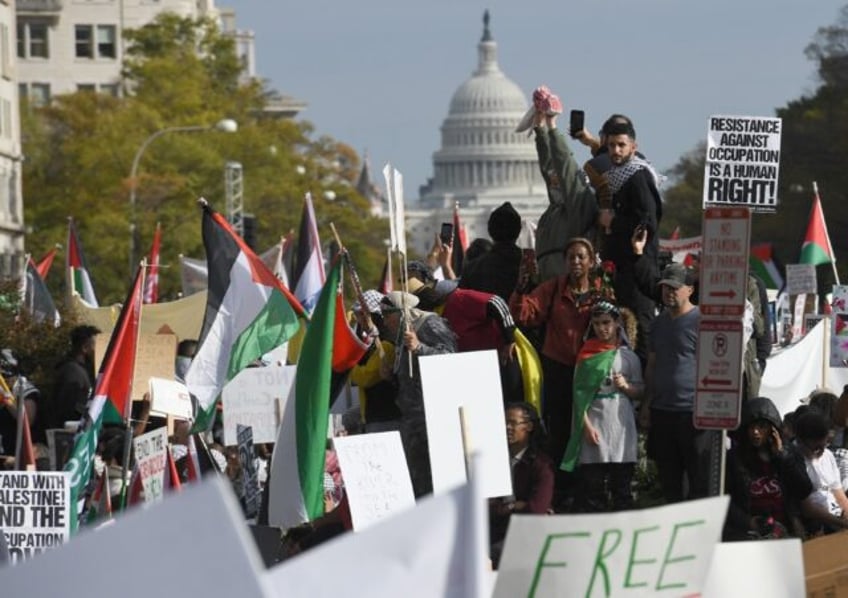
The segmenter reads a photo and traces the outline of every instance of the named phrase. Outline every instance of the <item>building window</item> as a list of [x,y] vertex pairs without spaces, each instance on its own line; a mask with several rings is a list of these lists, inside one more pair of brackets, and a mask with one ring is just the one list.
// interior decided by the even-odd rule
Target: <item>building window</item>
[[30,87],[29,100],[35,106],[46,106],[50,101],[51,96],[50,89],[50,84],[46,83],[32,83]]
[[119,92],[119,86],[116,84],[101,84],[99,89],[101,94],[108,95],[114,97],[119,97],[120,93]]
[[93,59],[97,58],[112,59],[117,58],[116,27],[113,25],[75,25],[75,52],[77,58],[88,58]]
[[90,25],[75,25],[75,47],[76,57],[81,58],[94,58],[93,37],[93,27]]
[[17,29],[17,54],[19,58],[27,59],[30,58],[49,58],[49,48],[48,27],[46,23],[32,22],[18,22]]
[[117,58],[116,33],[116,28],[112,25],[97,25],[97,52],[99,58]]
[[77,84],[77,91],[82,92],[89,92],[94,93],[96,90],[96,85],[94,84]]

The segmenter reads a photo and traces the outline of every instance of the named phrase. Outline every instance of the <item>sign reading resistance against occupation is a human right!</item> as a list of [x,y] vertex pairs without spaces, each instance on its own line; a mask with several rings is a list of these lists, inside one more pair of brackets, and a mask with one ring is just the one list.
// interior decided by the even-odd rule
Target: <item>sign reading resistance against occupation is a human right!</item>
[[776,212],[778,200],[777,196],[782,122],[780,118],[747,116],[711,116],[708,121],[707,144],[703,196],[703,206],[723,206],[746,207],[759,212]]

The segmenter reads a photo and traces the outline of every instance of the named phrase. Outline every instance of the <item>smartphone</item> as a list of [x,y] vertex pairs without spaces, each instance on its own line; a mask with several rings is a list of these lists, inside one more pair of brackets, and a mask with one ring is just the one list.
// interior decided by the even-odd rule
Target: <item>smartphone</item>
[[585,115],[583,110],[571,110],[570,115],[570,122],[569,126],[570,136],[573,138],[577,136],[585,127]]
[[442,223],[440,233],[440,239],[443,244],[451,244],[453,240],[453,223]]

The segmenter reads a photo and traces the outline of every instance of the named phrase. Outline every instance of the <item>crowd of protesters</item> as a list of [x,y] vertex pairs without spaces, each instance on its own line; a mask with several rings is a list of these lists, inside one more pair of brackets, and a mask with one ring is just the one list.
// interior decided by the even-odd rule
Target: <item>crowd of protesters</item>
[[[709,463],[722,448],[715,431],[696,430],[693,425],[698,327],[697,270],[663,259],[658,249],[659,224],[664,216],[660,190],[662,178],[638,150],[635,126],[625,115],[611,115],[596,138],[584,129],[567,133],[587,148],[586,165],[581,168],[556,122],[562,105],[549,90],[540,87],[534,94],[533,132],[550,203],[538,224],[536,252],[522,252],[517,245],[522,216],[507,202],[491,213],[488,229],[491,240],[472,241],[461,272],[452,271],[452,245],[437,236],[425,261],[410,261],[403,291],[365,291],[353,307],[351,324],[371,346],[349,377],[358,388],[359,406],[345,415],[345,434],[399,430],[416,498],[433,492],[419,357],[489,349],[498,351],[505,425],[514,494],[489,500],[492,554],[496,563],[511,515],[615,511],[635,508],[634,473],[641,459],[640,432],[647,434],[646,453],[656,466],[656,485],[665,503],[688,500],[716,493]],[[848,528],[848,435],[845,431],[848,394],[818,393],[784,421],[769,398],[759,396],[759,383],[770,352],[769,316],[761,280],[748,277],[742,423],[730,436],[725,482],[731,501],[724,534],[727,540],[797,536],[803,538]],[[45,398],[28,382],[11,351],[0,351],[0,367],[14,397],[0,413],[3,453],[16,454],[21,409],[11,407],[23,404],[36,445],[44,443],[44,431],[81,419],[91,393],[95,328],[82,325],[71,334],[68,356],[56,368],[55,396]],[[286,534],[285,548],[290,555],[350,528],[342,476],[328,440],[325,483],[326,517]],[[163,423],[150,416],[149,401],[140,402],[129,428],[106,429],[100,440],[99,464],[110,470],[115,501],[130,481],[122,459],[127,434],[137,435]],[[210,467],[240,483],[240,465],[232,447],[224,448],[218,425],[202,448]],[[537,353],[543,376],[542,392],[525,383],[528,363],[518,359],[523,349]],[[187,477],[188,435],[179,425],[171,438],[181,477]],[[182,378],[196,343],[182,342],[175,363],[175,378]],[[261,484],[265,481],[271,447],[259,447],[257,460]]]

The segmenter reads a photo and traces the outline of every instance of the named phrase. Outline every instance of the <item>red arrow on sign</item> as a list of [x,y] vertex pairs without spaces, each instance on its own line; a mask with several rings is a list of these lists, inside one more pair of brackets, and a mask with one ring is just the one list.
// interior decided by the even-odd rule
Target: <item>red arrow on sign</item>
[[724,297],[730,299],[735,298],[736,294],[733,289],[730,289],[726,291],[712,291],[709,293],[710,297]]
[[702,386],[706,387],[707,386],[732,386],[733,382],[731,380],[721,379],[711,379],[706,377],[702,379]]

